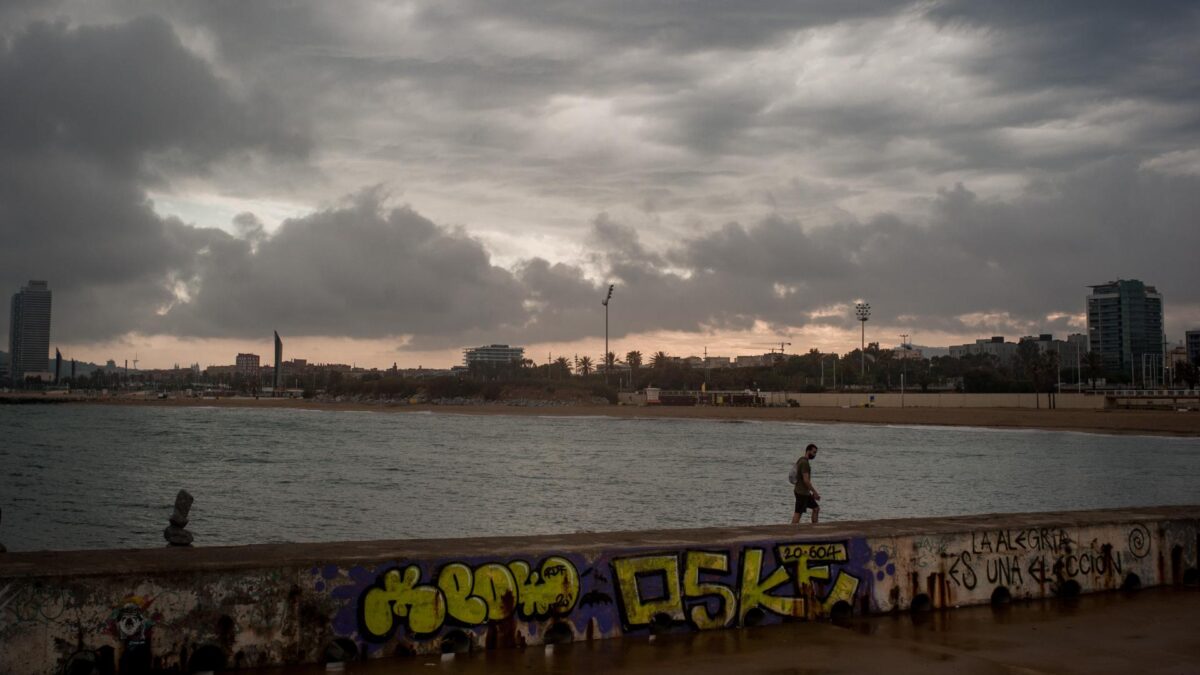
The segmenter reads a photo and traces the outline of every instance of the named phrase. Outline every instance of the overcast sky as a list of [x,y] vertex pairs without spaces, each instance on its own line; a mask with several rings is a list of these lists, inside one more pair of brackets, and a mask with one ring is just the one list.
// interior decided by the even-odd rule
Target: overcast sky
[[83,360],[140,358],[142,367],[232,362],[237,351],[257,351],[270,361],[272,329],[285,336],[286,356],[378,366],[450,366],[465,346],[501,342],[525,345],[533,358],[603,352],[605,286],[615,284],[609,327],[613,351],[750,354],[786,340],[789,351],[854,349],[860,340],[853,302],[871,302],[867,341],[944,345],[992,335],[1083,332],[1086,286],[1120,278],[1141,278],[1164,294],[1169,339],[1200,326],[1200,8],[1195,2],[808,2],[439,0],[427,2],[29,2],[0,3],[0,286],[6,297],[29,279],[47,279],[54,293],[53,345]]

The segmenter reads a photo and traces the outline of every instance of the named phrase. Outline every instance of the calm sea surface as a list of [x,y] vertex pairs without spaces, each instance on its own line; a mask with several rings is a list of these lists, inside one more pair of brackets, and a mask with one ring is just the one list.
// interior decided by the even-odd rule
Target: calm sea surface
[[176,491],[184,487],[195,496],[190,525],[198,545],[549,533],[787,522],[793,509],[787,470],[807,441],[823,448],[813,465],[813,481],[823,495],[823,519],[833,520],[1200,503],[1200,439],[953,428],[665,420],[236,409],[57,405],[0,407],[0,540],[11,550],[160,546]]

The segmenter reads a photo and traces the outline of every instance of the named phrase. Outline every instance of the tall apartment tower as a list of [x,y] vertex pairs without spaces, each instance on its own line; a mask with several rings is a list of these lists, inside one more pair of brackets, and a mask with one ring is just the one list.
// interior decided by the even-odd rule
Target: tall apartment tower
[[246,353],[238,353],[235,359],[235,364],[237,372],[256,381],[260,373],[260,356],[256,354]]
[[274,361],[273,384],[273,395],[278,396],[280,391],[282,371],[281,372],[282,362],[282,358],[283,344],[277,331],[274,331]]
[[14,385],[18,386],[24,381],[26,373],[44,373],[48,370],[49,356],[51,312],[51,292],[46,281],[32,280],[12,297],[10,317],[9,356],[9,376]]
[[1161,369],[1164,347],[1163,299],[1156,289],[1138,280],[1118,280],[1104,284],[1091,286],[1092,292],[1087,298],[1088,337],[1090,350],[1101,355],[1106,371],[1122,373],[1133,373],[1140,378],[1146,367]]
[[1185,332],[1185,343],[1189,361],[1194,364],[1200,365],[1200,330],[1190,330]]

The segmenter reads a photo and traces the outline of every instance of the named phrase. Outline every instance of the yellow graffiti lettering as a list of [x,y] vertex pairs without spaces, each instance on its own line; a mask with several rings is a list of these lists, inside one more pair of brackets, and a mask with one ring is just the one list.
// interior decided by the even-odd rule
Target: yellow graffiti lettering
[[573,609],[579,597],[580,582],[576,568],[567,560],[555,555],[544,560],[537,571],[533,571],[528,563],[521,561],[515,561],[509,564],[518,590],[518,601],[521,613],[526,617],[545,617],[553,615],[565,615]]
[[770,591],[791,579],[785,566],[777,567],[765,580],[761,580],[763,549],[746,548],[743,555],[739,619],[743,621],[749,611],[759,606],[764,607],[775,613],[786,616],[801,617],[805,616],[805,599],[796,597],[782,597],[769,595]]
[[716,596],[720,601],[720,608],[715,612],[710,614],[706,605],[698,605],[690,608],[690,619],[701,630],[727,627],[733,620],[735,615],[737,600],[732,590],[723,584],[715,583],[700,583],[699,576],[701,572],[724,573],[729,572],[729,557],[726,553],[687,552],[682,594],[689,599]]
[[507,565],[487,563],[474,568],[462,563],[448,563],[440,569],[435,584],[419,585],[421,573],[418,566],[390,570],[381,577],[378,584],[366,590],[360,600],[363,629],[367,639],[384,639],[392,633],[398,619],[406,620],[413,634],[429,634],[441,628],[448,616],[463,625],[476,625],[508,618],[519,608],[524,618],[543,618],[570,613],[581,595],[578,571],[570,561],[556,556],[545,559],[535,571],[526,561],[513,561]]
[[428,585],[418,586],[421,571],[415,566],[408,566],[402,574],[397,570],[391,570],[384,575],[382,588],[375,586],[368,590],[362,599],[363,621],[370,635],[382,637],[391,633],[396,618],[406,618],[409,626],[415,633],[432,633],[442,626],[445,620],[446,608],[441,591],[436,587]]
[[854,597],[859,585],[859,580],[855,577],[843,571],[839,571],[838,575],[833,588],[822,604],[822,606],[826,614],[830,613],[834,605],[839,601],[843,601],[853,606]]
[[516,605],[517,589],[516,582],[511,571],[503,565],[492,563],[482,565],[476,569],[473,593],[484,600],[488,605],[487,620],[492,621],[497,621],[505,619],[512,615]]
[[469,566],[459,563],[452,563],[443,567],[439,574],[437,586],[446,597],[446,613],[456,620],[469,625],[480,624],[486,620],[489,608],[485,600],[474,595],[474,576]]
[[[683,621],[684,617],[680,586],[678,558],[673,555],[657,555],[614,560],[612,564],[616,584],[619,589],[626,618],[626,623],[630,626],[648,626],[656,615],[664,614],[677,621]],[[648,600],[642,600],[638,583],[638,576],[661,574],[664,597]]]

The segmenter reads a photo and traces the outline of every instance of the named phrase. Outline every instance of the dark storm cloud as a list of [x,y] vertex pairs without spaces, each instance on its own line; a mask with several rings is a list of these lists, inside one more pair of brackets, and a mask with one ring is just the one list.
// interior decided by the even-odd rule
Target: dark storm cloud
[[890,11],[892,3],[868,0],[824,0],[816,2],[796,3],[783,0],[751,0],[734,4],[713,0],[694,0],[661,4],[639,2],[635,0],[606,0],[584,3],[561,0],[533,3],[516,0],[476,0],[467,2],[440,2],[429,5],[421,14],[423,25],[444,29],[460,24],[464,18],[482,17],[496,21],[521,23],[537,29],[573,33],[620,48],[651,47],[671,53],[713,49],[742,49],[758,47],[798,30]]
[[[432,348],[482,341],[556,341],[599,335],[598,304],[606,283],[617,283],[615,336],[640,331],[799,326],[814,322],[853,327],[852,317],[831,315],[828,308],[868,297],[879,320],[920,329],[986,333],[1068,328],[1048,314],[1081,312],[1087,284],[1134,276],[1158,285],[1172,306],[1200,311],[1191,258],[1197,244],[1200,133],[1198,12],[1191,4],[783,2],[583,3],[462,0],[422,3],[167,2],[151,6],[122,0],[7,7],[0,60],[0,237],[0,284],[12,290],[30,278],[50,278],[56,294],[55,335],[79,342],[137,332],[216,337],[260,335],[270,327],[291,335],[411,336],[413,346]],[[199,192],[241,198],[226,232],[156,215],[148,193],[187,199],[185,180]],[[345,193],[356,196],[274,226],[255,198],[326,206]],[[472,230],[504,244],[508,226],[514,239],[503,268]],[[574,259],[550,260],[527,229],[555,244],[545,250],[585,249]],[[390,190],[413,206],[393,209],[382,196]]]
[[171,164],[174,175],[203,171],[211,162],[235,152],[261,152],[294,156],[304,152],[304,140],[274,117],[282,117],[265,96],[235,97],[213,74],[204,62],[183,48],[171,27],[160,19],[148,18],[110,26],[72,29],[63,24],[35,23],[9,38],[0,54],[0,87],[6,101],[0,108],[0,263],[0,285],[13,290],[32,277],[49,279],[55,295],[55,337],[70,340],[103,339],[136,330],[150,330],[157,311],[171,301],[176,280],[193,275],[196,253],[224,236],[217,232],[194,228],[154,213],[144,191],[147,184],[164,180],[155,167]]
[[273,151],[293,152],[303,149],[303,141],[275,119],[280,113],[265,100],[236,101],[203,61],[183,49],[176,34],[164,20],[144,17],[119,26],[70,29],[61,24],[36,23],[12,40],[0,63],[0,86],[6,93],[7,104],[0,108],[0,148],[15,155],[59,150],[100,162],[112,169],[131,171],[151,153],[179,152],[192,161],[207,162],[233,150],[259,144]]
[[524,293],[509,271],[490,265],[489,255],[478,242],[460,233],[442,229],[408,208],[383,210],[376,192],[365,192],[353,198],[351,204],[285,222],[270,238],[260,242],[253,252],[248,241],[229,238],[204,253],[193,282],[196,290],[188,302],[180,302],[163,319],[163,328],[176,334],[215,337],[254,335],[270,327],[291,335],[377,337],[406,334],[447,336],[470,330],[503,326],[508,321],[522,322]]
[[[407,208],[387,210],[374,192],[362,193],[346,206],[288,222],[252,251],[250,242],[230,237],[209,245],[193,281],[198,293],[166,314],[162,328],[182,335],[241,336],[260,333],[267,324],[297,335],[413,336],[412,347],[435,348],[488,339],[520,342],[565,341],[599,334],[598,307],[606,282],[617,284],[615,337],[651,330],[749,329],[761,320],[780,330],[815,322],[850,328],[855,322],[848,309],[840,316],[818,316],[831,305],[867,298],[875,309],[874,320],[915,330],[1017,334],[1079,330],[1053,314],[1081,314],[1088,284],[1135,276],[1159,285],[1174,303],[1197,305],[1192,258],[1200,246],[1200,231],[1190,225],[1200,218],[1200,178],[1158,175],[1117,161],[1033,186],[1016,200],[984,200],[960,184],[937,195],[929,219],[917,222],[890,215],[816,229],[773,216],[749,225],[735,223],[679,241],[663,254],[645,247],[636,229],[602,214],[593,220],[588,240],[599,281],[579,267],[532,257],[511,271],[493,265],[481,244],[460,232],[440,227]],[[1147,239],[1164,246],[1142,246]]]
[[945,25],[986,29],[1005,58],[996,59],[997,53],[983,49],[970,67],[1013,88],[1030,89],[1063,88],[1087,88],[1120,94],[1192,101],[1200,92],[1193,66],[1200,55],[1200,45],[1195,38],[1200,28],[1200,7],[1188,0],[1160,0],[1132,3],[1119,0],[1102,0],[1080,4],[1023,0],[1001,3],[958,1],[939,2],[928,13],[930,19]]
[[[791,155],[818,164],[822,173],[849,182],[872,176],[894,185],[912,172],[1067,170],[1118,154],[1137,158],[1197,141],[1200,105],[1178,110],[1153,109],[1196,99],[1197,13],[1188,3],[1074,5],[1067,3],[931,3],[906,6],[880,2],[754,3],[684,2],[659,6],[628,2],[482,2],[463,0],[400,6],[360,1],[337,13],[298,3],[174,3],[165,6],[178,22],[206,26],[221,46],[221,57],[246,75],[271,82],[291,104],[320,110],[326,118],[390,129],[395,136],[358,150],[396,161],[427,163],[432,171],[459,172],[524,169],[530,188],[572,200],[580,195],[571,167],[585,161],[630,176],[628,161],[570,155],[554,160],[528,151],[540,134],[520,122],[539,119],[562,96],[613,100],[615,113],[640,119],[643,139],[710,160],[742,158],[786,162]],[[705,191],[703,178],[659,185]],[[682,174],[654,167],[658,181]],[[951,51],[935,43],[939,39],[963,41]],[[762,178],[739,167],[748,182]],[[927,152],[904,151],[915,144]]]
[[[1015,167],[1028,168],[1029,152],[1014,153],[994,130],[1009,127],[1033,128],[1087,117],[1088,108],[1099,111],[1087,124],[1074,123],[1077,132],[1068,144],[1049,137],[1037,151],[1038,168],[1062,169],[1109,156],[1142,157],[1200,143],[1200,81],[1194,64],[1200,62],[1200,8],[1193,2],[1160,1],[1144,3],[1105,1],[1083,5],[1029,1],[995,3],[951,1],[935,4],[926,16],[946,30],[980,31],[983,37],[981,46],[961,62],[962,69],[988,83],[990,93],[1032,102],[1008,109],[1004,119],[992,121],[982,135],[952,138],[947,144],[979,166],[986,166],[990,157]],[[1089,138],[1085,133],[1088,126],[1096,128]]]
[[[847,308],[841,316],[818,316],[832,304],[848,305],[861,296],[874,305],[874,321],[928,331],[1022,334],[1079,330],[1053,314],[1081,314],[1088,284],[1129,276],[1156,283],[1174,303],[1196,305],[1191,258],[1200,246],[1200,232],[1188,225],[1200,217],[1200,178],[1157,175],[1117,161],[1034,186],[1014,201],[985,200],[960,185],[937,195],[929,220],[915,222],[891,215],[810,230],[775,216],[746,226],[736,223],[680,241],[664,254],[645,248],[636,229],[603,214],[592,221],[589,242],[602,282],[577,267],[533,257],[510,271],[492,265],[482,245],[461,233],[438,226],[408,209],[384,210],[373,192],[358,196],[352,204],[287,223],[252,254],[248,242],[230,238],[210,251],[195,280],[200,293],[164,317],[171,330],[184,335],[228,336],[260,333],[264,325],[279,325],[292,334],[376,337],[410,333],[419,349],[457,346],[465,340],[562,341],[600,334],[599,305],[606,282],[617,284],[612,337],[653,330],[749,329],[759,320],[779,329],[817,322],[848,328],[855,324]],[[1143,247],[1142,240],[1169,242],[1169,246]]]
[[[1046,316],[1061,313],[1081,315],[1088,286],[1119,278],[1139,278],[1156,284],[1176,306],[1199,306],[1200,296],[1195,287],[1195,252],[1200,248],[1200,178],[1161,175],[1114,161],[1064,178],[1035,185],[1015,200],[983,200],[961,185],[938,194],[929,220],[916,222],[885,214],[864,222],[806,230],[798,223],[772,218],[747,226],[731,223],[715,231],[683,242],[667,255],[677,269],[690,270],[689,278],[659,272],[657,255],[630,256],[640,249],[630,228],[608,259],[613,277],[631,286],[630,332],[664,327],[664,316],[676,329],[695,330],[707,324],[742,328],[752,316],[783,327],[808,324],[811,313],[836,302],[848,304],[861,297],[872,301],[876,320],[920,329],[965,332],[1001,329],[1011,332],[1080,330]],[[973,323],[973,314],[1008,315],[985,325]],[[828,322],[849,328],[855,321],[848,311]],[[613,231],[613,224],[597,223],[595,228]],[[613,238],[601,231],[600,241]]]

